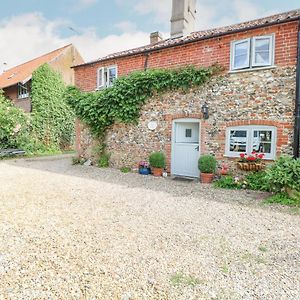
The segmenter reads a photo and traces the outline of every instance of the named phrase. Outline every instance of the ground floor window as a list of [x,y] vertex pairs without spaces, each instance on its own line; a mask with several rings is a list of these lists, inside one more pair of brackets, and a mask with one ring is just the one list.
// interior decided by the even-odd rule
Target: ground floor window
[[232,157],[239,157],[241,153],[250,154],[254,151],[258,153],[264,153],[266,159],[274,159],[276,154],[276,127],[270,126],[250,126],[241,126],[231,127],[227,128],[226,135],[226,155]]

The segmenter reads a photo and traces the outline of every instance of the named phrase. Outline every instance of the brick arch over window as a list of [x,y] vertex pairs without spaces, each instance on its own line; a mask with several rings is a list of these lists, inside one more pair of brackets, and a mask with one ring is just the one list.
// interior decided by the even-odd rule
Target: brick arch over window
[[225,152],[226,127],[242,126],[253,125],[269,126],[273,126],[277,128],[277,133],[276,152],[276,156],[280,155],[281,151],[280,151],[282,147],[288,145],[289,143],[289,133],[293,128],[293,124],[289,122],[283,122],[271,120],[240,120],[236,121],[226,122],[220,125],[221,131],[219,138],[224,138],[224,143],[222,146],[222,150],[224,154]]

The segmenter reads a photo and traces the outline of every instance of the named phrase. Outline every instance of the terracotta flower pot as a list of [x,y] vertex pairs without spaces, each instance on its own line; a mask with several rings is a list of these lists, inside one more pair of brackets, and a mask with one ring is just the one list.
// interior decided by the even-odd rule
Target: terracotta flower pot
[[158,168],[152,167],[151,169],[153,176],[157,177],[161,177],[163,172],[163,168]]
[[207,173],[200,173],[201,184],[202,183],[211,183],[213,181],[214,175],[215,174]]
[[228,173],[228,169],[221,169],[220,172],[221,175],[227,175]]

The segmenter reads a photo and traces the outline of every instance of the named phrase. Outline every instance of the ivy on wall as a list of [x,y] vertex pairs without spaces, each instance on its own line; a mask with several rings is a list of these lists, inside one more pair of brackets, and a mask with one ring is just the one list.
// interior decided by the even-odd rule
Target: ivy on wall
[[156,70],[140,71],[120,78],[115,81],[113,86],[96,92],[81,93],[76,87],[69,87],[66,96],[68,102],[75,111],[76,115],[85,123],[90,127],[92,133],[98,136],[102,135],[107,127],[117,122],[130,123],[137,122],[140,115],[140,110],[149,98],[156,94],[171,90],[176,90],[180,89],[185,90],[195,86],[200,86],[209,80],[211,76],[219,71],[219,67],[204,68],[187,67],[180,69],[164,70],[160,69]]
[[74,135],[74,114],[65,100],[64,96],[66,89],[66,87],[60,75],[47,64],[44,64],[33,73],[32,80],[31,96],[32,106],[32,132],[35,137],[45,145],[51,148],[62,149],[72,144]]

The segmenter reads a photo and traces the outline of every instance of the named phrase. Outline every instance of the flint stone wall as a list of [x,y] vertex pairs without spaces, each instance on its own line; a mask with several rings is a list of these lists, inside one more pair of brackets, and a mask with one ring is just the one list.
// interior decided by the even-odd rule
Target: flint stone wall
[[[111,166],[118,168],[125,166],[136,168],[139,160],[146,160],[151,152],[159,150],[166,152],[168,163],[168,171],[170,171],[171,143],[172,120],[179,118],[201,118],[201,153],[214,153],[219,161],[232,160],[225,157],[225,133],[227,127],[239,125],[269,125],[277,127],[277,155],[292,153],[294,114],[296,71],[294,67],[278,68],[271,69],[234,73],[212,78],[210,82],[199,88],[186,91],[174,91],[152,97],[141,109],[141,114],[138,124],[115,124],[108,129],[106,139],[107,149],[111,154]],[[90,157],[92,153],[91,148],[96,145],[87,130],[83,129],[79,138],[80,154]],[[204,120],[201,113],[201,107],[206,102],[209,106],[209,120]],[[154,131],[148,129],[149,121],[156,121],[158,125]]]

